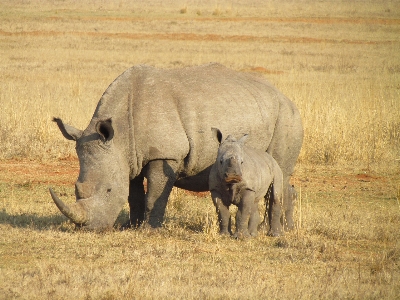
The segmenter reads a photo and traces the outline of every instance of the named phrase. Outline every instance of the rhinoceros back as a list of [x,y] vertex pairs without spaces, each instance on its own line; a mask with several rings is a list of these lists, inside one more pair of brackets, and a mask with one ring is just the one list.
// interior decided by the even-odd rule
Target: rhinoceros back
[[217,64],[211,64],[204,66],[179,70],[171,70],[170,83],[171,93],[164,105],[174,105],[179,114],[179,121],[185,132],[189,145],[189,151],[184,160],[184,172],[190,176],[198,173],[211,165],[215,159],[218,145],[211,136],[211,127],[219,128],[223,131],[235,134],[249,133],[253,137],[248,144],[258,149],[267,150],[274,131],[274,127],[279,111],[279,102],[276,96],[276,90],[262,79],[249,74],[245,74],[234,71]]
[[129,148],[130,159],[135,167],[135,176],[150,160],[168,159],[177,161],[180,165],[177,185],[190,190],[207,190],[209,169],[216,157],[218,145],[212,138],[211,128],[215,127],[235,135],[250,134],[249,146],[265,151],[267,150],[276,131],[286,130],[275,126],[282,106],[289,100],[268,82],[260,77],[247,73],[237,72],[217,64],[210,64],[197,67],[167,70],[144,66],[137,66],[128,70],[115,80],[105,92],[93,117],[100,118],[104,115],[111,116],[120,131],[120,144],[130,143]]

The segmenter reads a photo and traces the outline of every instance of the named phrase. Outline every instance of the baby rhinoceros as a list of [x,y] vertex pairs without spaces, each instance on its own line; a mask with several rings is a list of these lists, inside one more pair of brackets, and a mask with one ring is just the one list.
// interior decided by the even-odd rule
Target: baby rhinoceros
[[[217,211],[221,234],[232,234],[231,229],[231,221],[229,207],[232,203],[239,207],[236,216],[236,231],[235,236],[239,238],[253,236],[257,236],[257,230],[260,220],[258,205],[259,200],[264,198],[269,201],[270,207],[266,210],[264,222],[268,219],[269,230],[268,234],[274,236],[279,236],[282,232],[281,221],[280,223],[283,192],[283,177],[281,169],[273,157],[266,152],[249,147],[244,144],[249,135],[245,135],[238,140],[230,135],[223,140],[221,130],[212,127],[213,134],[220,144],[216,161],[212,166],[209,177],[209,188],[211,192],[212,199]],[[270,196],[268,194],[271,185]]]

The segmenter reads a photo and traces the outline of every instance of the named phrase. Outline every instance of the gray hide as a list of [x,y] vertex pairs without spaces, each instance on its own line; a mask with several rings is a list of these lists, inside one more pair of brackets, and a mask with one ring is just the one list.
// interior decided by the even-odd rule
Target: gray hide
[[[238,210],[236,216],[236,237],[256,236],[260,218],[258,204],[260,200],[265,199],[265,204],[268,200],[270,205],[266,210],[266,217],[269,223],[269,235],[276,236],[281,235],[282,231],[280,220],[281,214],[281,206],[283,194],[283,174],[277,162],[267,152],[248,147],[244,144],[249,135],[244,135],[241,139],[237,140],[230,135],[224,139],[220,130],[213,128],[213,135],[220,144],[218,151],[217,158],[211,169],[209,179],[209,186],[212,198],[217,211],[221,234],[232,234],[231,229],[231,220],[229,208],[231,204],[238,206]],[[270,188],[271,185],[271,194],[267,195]]]
[[[101,98],[87,128],[82,131],[66,124],[60,119],[54,118],[65,138],[76,141],[76,148],[80,165],[80,172],[76,185],[76,203],[67,206],[51,191],[52,198],[61,211],[75,223],[87,229],[102,229],[112,227],[127,198],[130,206],[130,224],[136,226],[145,221],[152,227],[158,227],[162,224],[168,197],[173,186],[193,191],[208,191],[208,178],[210,169],[215,160],[218,147],[210,134],[210,127],[216,127],[236,135],[246,132],[253,136],[248,146],[268,152],[275,158],[283,171],[284,197],[290,199],[289,182],[302,144],[303,132],[300,116],[296,106],[267,81],[256,75],[237,72],[216,63],[195,67],[166,70],[141,65],[130,68],[118,77],[107,89]],[[291,204],[287,203],[287,229],[293,228]],[[147,178],[147,193],[144,192],[143,178]]]

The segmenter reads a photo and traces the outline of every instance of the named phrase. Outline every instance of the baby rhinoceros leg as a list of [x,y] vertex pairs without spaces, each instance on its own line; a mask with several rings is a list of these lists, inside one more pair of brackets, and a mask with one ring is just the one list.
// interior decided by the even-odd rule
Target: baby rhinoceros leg
[[252,203],[252,204],[249,222],[248,229],[249,233],[252,237],[256,237],[258,234],[258,228],[260,221],[260,217],[258,205],[258,201],[257,200]]
[[231,235],[231,218],[229,209],[229,205],[223,202],[221,195],[216,191],[212,189],[211,193],[212,199],[216,209],[218,215],[218,219],[220,228],[220,234],[223,235]]
[[[254,220],[254,213],[255,197],[255,193],[249,190],[245,190],[243,193],[242,198],[238,206],[238,210],[236,214],[236,229],[235,238],[246,238],[252,235],[256,234],[257,230],[258,220]],[[251,221],[251,229],[250,226],[250,219]],[[257,222],[257,225],[254,225],[255,222]]]

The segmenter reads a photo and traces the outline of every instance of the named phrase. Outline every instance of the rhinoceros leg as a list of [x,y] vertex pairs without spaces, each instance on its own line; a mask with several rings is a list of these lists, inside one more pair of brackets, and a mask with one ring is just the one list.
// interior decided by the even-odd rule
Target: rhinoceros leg
[[272,191],[272,184],[271,184],[265,196],[264,197],[266,209],[265,210],[264,218],[260,225],[257,228],[265,233],[269,233],[268,232],[270,228],[269,223],[270,225],[269,219],[271,204],[272,199],[271,195]]
[[294,206],[293,199],[293,195],[289,181],[294,171],[294,168],[301,149],[303,138],[303,128],[299,112],[295,106],[291,101],[285,101],[280,108],[279,116],[275,125],[276,130],[275,130],[267,152],[270,153],[279,165],[283,174],[283,204],[285,215],[284,230],[289,231],[294,228],[293,215]]
[[275,175],[270,196],[271,197],[270,202],[269,212],[268,210],[269,216],[270,228],[268,234],[272,236],[280,236],[282,233],[281,214],[282,216],[282,205],[281,205],[283,197],[283,185],[282,174],[280,171],[278,176]]
[[[282,223],[286,231],[289,231],[294,229],[294,222],[293,218],[294,208],[297,197],[297,193],[293,185],[290,185],[288,182],[285,187],[286,187],[284,192],[287,196],[285,197],[286,203],[284,202],[283,204],[285,213],[283,217],[283,214],[282,217]],[[283,218],[284,216],[286,218],[284,220]]]
[[145,195],[143,183],[144,178],[143,176],[139,176],[130,181],[128,201],[130,208],[130,218],[128,222],[122,227],[126,228],[131,227],[136,228],[142,224],[144,220],[145,214]]
[[220,228],[220,234],[223,235],[230,235],[232,234],[231,229],[231,220],[229,208],[229,203],[224,203],[221,196],[219,192],[212,190],[211,193],[212,199],[216,209],[216,211],[218,215],[218,220]]
[[177,162],[170,160],[155,160],[148,163],[145,169],[145,176],[147,179],[147,192],[145,198],[145,221],[153,228],[161,227],[162,225],[168,198],[170,194],[177,176],[176,174],[177,166]]
[[242,194],[242,199],[238,207],[238,210],[236,214],[236,231],[235,235],[239,238],[244,237],[248,237],[250,236],[249,231],[249,222],[251,213],[254,206],[255,200],[255,194],[253,191],[247,190]]
[[252,203],[250,216],[248,228],[249,232],[250,235],[254,237],[258,235],[257,229],[260,222],[260,217],[258,207],[258,202],[257,200]]

